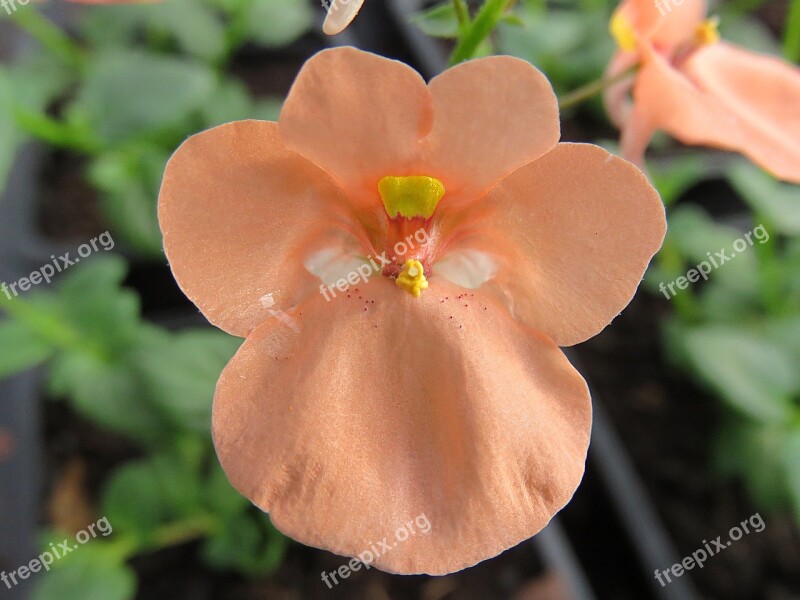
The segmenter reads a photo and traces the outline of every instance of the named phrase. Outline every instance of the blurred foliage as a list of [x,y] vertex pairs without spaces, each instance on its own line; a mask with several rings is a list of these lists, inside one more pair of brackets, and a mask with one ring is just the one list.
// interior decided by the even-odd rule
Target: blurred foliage
[[244,83],[228,72],[231,61],[245,43],[271,49],[289,44],[308,31],[314,20],[313,10],[308,0],[171,0],[165,3],[83,8],[85,16],[77,25],[82,45],[77,45],[31,6],[11,17],[50,50],[29,55],[15,64],[0,68],[0,191],[3,187],[17,148],[30,137],[85,155],[89,160],[87,179],[98,191],[105,217],[112,230],[130,249],[144,257],[162,258],[161,238],[156,219],[155,205],[164,165],[176,146],[190,134],[234,120],[249,118],[276,119],[281,104],[277,98],[254,98]]
[[[230,486],[214,455],[210,438],[211,404],[217,377],[242,341],[211,328],[193,328],[171,331],[141,320],[137,295],[120,286],[126,272],[125,260],[115,255],[98,256],[66,274],[58,292],[44,291],[10,299],[0,293],[0,308],[8,317],[0,322],[0,347],[16,350],[0,353],[0,377],[42,364],[46,365],[46,382],[50,398],[65,400],[77,412],[96,425],[126,437],[141,446],[142,458],[119,467],[105,484],[98,509],[114,528],[113,537],[94,540],[90,546],[54,564],[53,570],[37,579],[36,600],[95,597],[127,599],[135,596],[135,577],[125,562],[133,556],[190,541],[202,541],[200,556],[211,567],[254,577],[268,575],[280,564],[287,542],[253,506]],[[65,539],[68,532],[52,532],[48,538]]]
[[[792,510],[800,524],[800,358],[800,187],[782,183],[740,158],[725,168],[728,183],[750,209],[738,219],[721,224],[696,205],[679,203],[670,213],[668,237],[655,265],[647,273],[646,284],[657,294],[660,284],[673,281],[724,249],[730,258],[688,289],[679,290],[671,301],[676,311],[664,328],[664,344],[673,363],[693,376],[699,383],[724,402],[723,421],[713,449],[714,463],[721,476],[741,478],[759,509],[767,511]],[[740,251],[732,250],[739,239],[746,242],[745,233],[758,231],[751,245],[738,241]]]

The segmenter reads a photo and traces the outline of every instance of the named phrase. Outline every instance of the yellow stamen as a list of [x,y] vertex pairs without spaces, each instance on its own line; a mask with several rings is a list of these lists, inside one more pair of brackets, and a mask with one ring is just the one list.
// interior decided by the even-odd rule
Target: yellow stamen
[[418,260],[412,259],[408,259],[404,264],[403,268],[395,281],[397,285],[415,297],[420,297],[422,291],[428,288],[428,283],[424,273],[424,269],[422,265]]
[[708,45],[717,42],[720,38],[718,27],[720,22],[719,17],[715,16],[704,21],[698,25],[695,31],[695,40],[700,45]]
[[421,176],[388,176],[382,178],[378,184],[378,189],[384,205],[389,216],[394,218],[400,215],[409,219],[417,217],[429,218],[444,195],[445,189],[441,181],[433,177]]
[[615,40],[619,48],[630,53],[636,49],[636,33],[629,19],[619,11],[616,11],[609,23],[609,30],[612,36]]

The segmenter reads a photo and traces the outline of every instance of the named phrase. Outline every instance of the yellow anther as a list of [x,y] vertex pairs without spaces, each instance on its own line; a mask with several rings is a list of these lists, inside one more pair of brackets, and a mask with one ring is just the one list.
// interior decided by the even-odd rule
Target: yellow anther
[[403,268],[395,281],[397,285],[415,297],[420,297],[422,291],[428,288],[428,283],[424,273],[424,269],[421,263],[417,260],[413,259],[409,259],[404,264]]
[[384,205],[389,216],[393,219],[399,215],[410,219],[416,217],[430,218],[446,191],[441,181],[435,178],[426,176],[388,176],[382,178],[378,184],[378,189]]
[[636,33],[629,19],[619,11],[614,13],[609,24],[609,30],[612,36],[615,40],[619,48],[630,53],[636,49]]
[[705,20],[700,24],[697,27],[695,31],[695,41],[700,45],[707,45],[717,42],[720,38],[718,27],[720,22],[719,17],[715,16]]

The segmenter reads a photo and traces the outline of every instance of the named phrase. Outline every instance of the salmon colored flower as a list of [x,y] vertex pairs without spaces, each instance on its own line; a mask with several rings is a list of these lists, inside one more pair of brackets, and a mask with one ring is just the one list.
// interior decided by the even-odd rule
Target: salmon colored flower
[[340,33],[355,19],[363,4],[364,0],[326,0],[322,3],[327,9],[327,15],[323,25],[323,32],[329,35],[334,35]]
[[[180,147],[168,164],[158,205],[166,252],[178,283],[214,325],[247,339],[221,375],[214,400],[213,435],[220,461],[234,486],[266,512],[281,531],[298,541],[353,557],[377,550],[373,565],[390,572],[443,574],[473,565],[534,535],[567,503],[581,479],[590,435],[591,407],[587,385],[556,345],[574,345],[600,332],[630,300],[665,233],[664,208],[639,169],[593,145],[560,144],[557,102],[547,79],[528,63],[511,57],[490,57],[463,63],[426,83],[406,65],[348,47],[319,52],[302,67],[277,122],[237,121],[194,136]],[[430,533],[402,534],[400,530],[422,514],[431,523]]]
[[[611,21],[611,30],[620,48],[609,65],[608,76],[615,77],[639,63],[637,74],[606,90],[606,105],[613,121],[622,129],[622,155],[640,164],[649,141],[656,130],[664,130],[686,144],[705,145],[740,152],[779,178],[800,184],[800,70],[779,58],[752,53],[719,40],[716,19],[706,19],[705,0],[684,0],[680,3],[663,0],[625,0],[618,8]],[[632,104],[627,97],[632,90]]]

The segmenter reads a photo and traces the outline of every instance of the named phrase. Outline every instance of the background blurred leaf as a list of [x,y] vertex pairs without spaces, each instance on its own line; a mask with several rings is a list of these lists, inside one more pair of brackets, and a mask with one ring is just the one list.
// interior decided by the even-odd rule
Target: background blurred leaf
[[102,154],[91,163],[87,176],[95,187],[103,192],[101,200],[105,215],[113,230],[120,233],[122,240],[142,255],[150,257],[163,257],[162,239],[157,217],[156,203],[163,173],[169,156],[168,152],[155,144],[133,143]]
[[49,375],[48,386],[49,393],[56,398],[66,397],[77,411],[101,427],[123,434],[138,442],[148,444],[155,443],[164,438],[168,431],[163,416],[148,405],[147,400],[141,393],[141,387],[137,378],[128,365],[123,362],[107,362],[89,355],[74,353],[58,355],[53,361]]
[[688,267],[693,267],[702,262],[707,262],[713,267],[709,254],[719,263],[715,253],[724,250],[730,259],[713,269],[708,279],[723,286],[738,296],[734,299],[739,302],[758,297],[758,274],[756,258],[751,248],[734,255],[733,245],[744,233],[732,227],[716,223],[701,209],[693,205],[680,205],[670,213],[668,235],[685,258]]
[[175,454],[166,452],[141,461],[129,463],[116,471],[106,485],[102,502],[104,513],[120,533],[133,536],[145,547],[159,542],[153,536],[157,534],[160,526],[176,521],[180,522],[204,514],[201,498],[201,483],[194,471]]
[[781,55],[781,46],[777,39],[763,21],[753,16],[739,12],[727,3],[722,3],[714,12],[721,15],[720,31],[723,38],[730,42],[744,47],[752,51],[769,54]]
[[112,144],[174,126],[185,120],[192,111],[199,110],[214,89],[216,76],[208,67],[191,60],[137,50],[117,51],[109,50],[92,61],[76,101],[69,109],[70,119],[86,119],[104,142]]
[[136,364],[149,395],[159,408],[176,426],[207,434],[211,418],[211,409],[216,383],[222,370],[243,341],[217,330],[206,329],[184,330],[173,335],[168,343],[146,349],[137,355]]
[[768,219],[770,229],[786,235],[793,236],[800,234],[800,186],[780,182],[748,161],[736,161],[730,168],[728,172],[728,178],[731,184],[758,216]]
[[13,320],[0,321],[0,374],[0,379],[37,365],[48,359],[54,352],[53,346],[33,331],[24,323]]
[[756,423],[738,418],[732,418],[724,421],[714,447],[714,461],[719,472],[726,477],[741,477],[744,481],[748,492],[758,506],[768,511],[773,512],[786,508],[789,503],[789,492],[784,461],[786,454],[788,438],[786,429],[782,425]]
[[768,340],[739,328],[720,326],[705,326],[687,330],[684,334],[682,344],[689,364],[701,379],[732,406],[755,419],[765,422],[784,422],[796,415],[796,408],[791,399],[800,392],[800,375],[793,357],[778,346]]
[[248,37],[255,42],[267,47],[277,47],[287,45],[294,41],[311,28],[314,22],[314,14],[309,3],[305,0],[282,0],[278,3],[274,0],[250,0],[244,6],[248,6],[246,20]]
[[449,1],[434,6],[428,9],[413,15],[409,20],[423,31],[428,36],[450,39],[456,38],[459,30],[459,23],[453,2]]
[[271,573],[280,565],[289,541],[270,524],[266,515],[254,515],[248,511],[237,515],[227,521],[226,525],[207,541],[203,548],[203,556],[210,565],[220,569],[232,569],[251,577],[262,577]]
[[110,542],[94,539],[55,563],[51,571],[38,573],[33,591],[31,596],[32,600],[132,600],[136,594],[136,577],[133,571],[121,561],[117,553],[108,551]]

